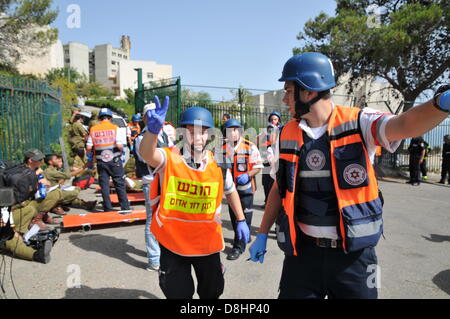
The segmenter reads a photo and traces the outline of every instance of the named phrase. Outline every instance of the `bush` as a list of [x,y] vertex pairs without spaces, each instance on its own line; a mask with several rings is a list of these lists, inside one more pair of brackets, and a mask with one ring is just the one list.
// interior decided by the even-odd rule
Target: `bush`
[[104,100],[87,100],[84,105],[94,106],[100,108],[108,108],[122,116],[126,115],[129,119],[130,118],[135,114],[135,106],[127,103],[125,101],[121,100],[108,100],[102,99]]

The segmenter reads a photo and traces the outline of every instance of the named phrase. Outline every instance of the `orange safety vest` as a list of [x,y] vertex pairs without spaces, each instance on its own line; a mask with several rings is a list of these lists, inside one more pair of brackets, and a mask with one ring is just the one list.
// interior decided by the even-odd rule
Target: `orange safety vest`
[[241,175],[246,174],[253,169],[254,163],[250,163],[250,159],[251,149],[254,144],[246,139],[242,138],[236,150],[232,149],[228,143],[223,143],[223,148],[224,156],[228,157],[233,164],[232,173],[233,178],[236,185],[237,190],[240,195],[250,194],[254,194],[256,190],[255,177],[251,178],[247,184],[243,185],[237,185],[237,177]]
[[[382,214],[382,202],[379,196],[379,191],[374,169],[369,158],[363,139],[359,124],[360,109],[336,106],[329,121],[328,134],[330,141],[332,176],[339,208],[339,222],[338,229],[343,242],[343,249],[348,252],[358,250],[368,247],[374,247],[378,242],[383,231]],[[299,125],[298,120],[292,120],[282,128],[280,139],[280,152],[277,178],[283,209],[278,219],[278,230],[281,234],[278,244],[288,255],[297,255],[298,228],[294,210],[296,200],[302,200],[295,197],[298,172],[298,166],[300,151],[303,145],[303,132]]]
[[208,151],[208,163],[204,171],[195,170],[187,165],[176,147],[163,148],[166,155],[166,165],[162,176],[153,180],[150,189],[150,201],[153,211],[153,217],[151,225],[151,231],[163,246],[176,254],[184,256],[207,256],[222,251],[224,246],[220,216],[222,199],[224,187],[223,183],[222,170],[217,164],[212,153]]
[[118,127],[114,124],[108,121],[101,121],[100,123],[94,126],[90,130],[90,134],[95,150],[95,154],[97,159],[103,160],[107,162],[118,156],[122,155],[120,151],[116,146],[117,132]]
[[130,128],[131,132],[131,138],[132,142],[141,132],[141,129],[139,125],[140,124],[128,123],[128,127]]

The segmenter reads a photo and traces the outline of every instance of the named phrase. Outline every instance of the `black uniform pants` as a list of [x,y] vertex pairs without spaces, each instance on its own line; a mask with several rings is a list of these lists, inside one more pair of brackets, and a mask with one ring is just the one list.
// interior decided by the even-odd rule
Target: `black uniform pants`
[[262,182],[264,190],[265,198],[265,204],[266,204],[268,196],[273,185],[274,179],[268,173],[262,175]]
[[220,257],[220,253],[216,253],[211,255],[198,257],[191,257],[181,256],[172,252],[160,245],[161,250],[159,278],[159,284],[166,298],[171,299],[192,299],[195,289],[191,271],[192,266],[195,272],[198,284],[197,291],[200,299],[218,299],[223,292],[224,288],[224,279]]
[[422,176],[422,177],[427,176],[427,159],[424,159],[420,165],[420,169]]
[[420,171],[420,155],[410,155],[409,164],[410,178],[410,182],[413,183],[420,183],[419,177]]
[[322,248],[309,244],[301,244],[298,251],[298,256],[286,256],[284,261],[280,287],[279,299],[324,299],[326,295],[330,299],[344,299],[348,298],[355,299],[376,299],[378,295],[377,290],[379,283],[379,275],[377,263],[377,259],[374,248],[366,248],[358,251],[345,254],[342,249]]
[[112,211],[113,207],[110,198],[110,186],[109,182],[111,177],[119,199],[121,210],[130,210],[130,205],[127,196],[124,175],[125,175],[123,167],[120,161],[103,162],[99,160],[97,163],[97,168],[99,176],[99,184],[100,184],[103,201],[103,208],[105,212]]
[[[252,193],[248,195],[239,195],[241,203],[242,210],[243,210],[247,225],[251,229],[252,218],[253,214],[253,200],[254,196]],[[230,218],[232,223],[233,229],[235,234],[233,244],[233,248],[239,249],[242,254],[245,250],[246,246],[245,238],[238,240],[236,217],[230,205],[229,210]]]
[[442,162],[441,175],[441,182],[445,182],[447,176],[448,174],[448,182],[450,185],[450,156],[446,156],[448,157],[443,158]]

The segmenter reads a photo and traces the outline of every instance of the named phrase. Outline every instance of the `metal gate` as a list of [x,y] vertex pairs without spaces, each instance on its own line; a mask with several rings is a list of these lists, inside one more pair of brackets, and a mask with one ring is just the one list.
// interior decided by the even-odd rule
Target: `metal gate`
[[51,145],[57,143],[62,131],[62,125],[61,102],[60,103],[61,92],[49,87],[47,83],[15,77],[3,76],[0,75],[0,159],[7,161],[22,161],[24,152],[28,149],[33,148],[39,149],[43,152],[51,152]]

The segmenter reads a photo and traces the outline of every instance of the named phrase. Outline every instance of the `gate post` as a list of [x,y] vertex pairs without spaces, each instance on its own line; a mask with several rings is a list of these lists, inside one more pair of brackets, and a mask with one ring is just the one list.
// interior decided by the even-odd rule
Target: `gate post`
[[136,68],[135,71],[137,71],[138,81],[138,87],[135,91],[135,114],[136,114],[142,111],[144,106],[143,103],[144,103],[143,94],[143,83],[142,72],[142,68]]

